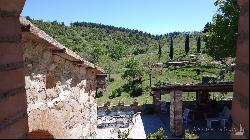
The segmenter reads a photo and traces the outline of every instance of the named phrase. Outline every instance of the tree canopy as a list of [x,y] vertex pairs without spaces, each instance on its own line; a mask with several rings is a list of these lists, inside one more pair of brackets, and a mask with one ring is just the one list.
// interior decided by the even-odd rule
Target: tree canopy
[[201,45],[201,40],[200,35],[197,40],[197,53],[200,53]]
[[170,47],[170,51],[169,55],[170,59],[173,59],[173,50],[174,52],[173,47],[173,40],[171,36]]
[[235,57],[236,53],[237,36],[238,26],[238,22],[240,10],[236,0],[216,0],[214,4],[219,7],[213,18],[212,23],[207,23],[204,28],[205,36],[204,34],[204,39],[206,47],[206,53],[215,58],[216,59],[231,57]]
[[185,41],[185,51],[186,55],[187,55],[190,49],[189,46],[189,35],[187,33]]

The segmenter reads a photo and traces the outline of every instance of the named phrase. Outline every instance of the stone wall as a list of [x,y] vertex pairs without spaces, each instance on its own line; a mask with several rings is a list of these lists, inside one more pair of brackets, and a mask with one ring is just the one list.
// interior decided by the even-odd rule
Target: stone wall
[[20,44],[21,40],[21,31],[19,19],[19,16],[23,8],[25,1],[23,0],[0,0],[0,139],[11,139],[26,138],[28,131],[27,106],[26,96],[25,91],[25,85],[24,74],[23,61],[22,56],[23,52],[22,48]]
[[125,105],[121,106],[117,105],[115,106],[98,106],[97,109],[98,112],[104,112],[108,109],[110,109],[110,111],[120,111],[124,112],[129,111],[134,111],[134,113],[140,112],[144,112],[144,108],[143,105]]
[[97,125],[97,108],[95,98],[95,73],[89,69],[75,65],[76,64],[62,57],[56,53],[54,53],[41,41],[33,39],[29,36],[24,35],[23,38],[22,45],[24,52],[23,56],[24,62],[26,90],[28,106],[27,110],[28,114],[29,132],[37,131],[40,130],[47,131],[55,138],[95,138]]

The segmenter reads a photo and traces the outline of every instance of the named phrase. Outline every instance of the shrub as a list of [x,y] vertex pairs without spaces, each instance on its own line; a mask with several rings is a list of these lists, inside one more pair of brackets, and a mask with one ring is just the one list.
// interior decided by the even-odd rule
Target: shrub
[[103,96],[103,91],[99,89],[97,89],[96,92],[96,98],[99,98]]
[[119,129],[118,134],[118,139],[130,139],[128,137],[130,133],[130,129],[128,129],[128,131],[121,132]]
[[110,78],[109,82],[114,82],[114,78]]
[[120,97],[122,92],[121,88],[119,88],[115,90],[117,94],[116,93],[116,97]]
[[151,133],[145,138],[148,139],[167,139],[167,138],[164,133],[164,129],[163,128],[159,128],[158,131],[152,134]]
[[116,90],[112,91],[111,96],[110,94],[109,99],[112,99],[116,97],[116,91],[114,91]]
[[142,85],[140,84],[134,84],[131,90],[130,95],[130,96],[135,97],[142,95],[143,91]]
[[185,135],[184,139],[199,139],[199,136],[195,134],[191,131],[188,129],[186,130],[185,131]]
[[121,96],[122,90],[121,88],[118,88],[113,91],[112,92],[110,96],[109,97],[110,99],[114,99],[113,98]]

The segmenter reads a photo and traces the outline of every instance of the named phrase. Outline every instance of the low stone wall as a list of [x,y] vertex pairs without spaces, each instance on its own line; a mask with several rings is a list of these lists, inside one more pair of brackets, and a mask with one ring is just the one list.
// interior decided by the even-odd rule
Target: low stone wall
[[[229,108],[230,109],[231,109],[232,101],[230,100],[225,101],[227,100],[223,101],[217,101],[218,107],[219,105],[222,110],[224,106],[228,106]],[[182,105],[183,109],[184,107],[193,106],[197,105],[196,101],[182,101]],[[166,106],[169,107],[170,106],[170,102],[166,102]]]
[[[105,112],[108,108],[111,111],[134,111],[135,113],[138,112],[143,112],[141,113],[145,112],[145,108],[151,108],[153,109],[154,104],[147,104],[147,107],[145,107],[145,105],[116,105],[108,106],[102,105],[104,106],[98,106],[97,108],[97,112]],[[217,101],[218,105],[222,110],[224,106],[228,106],[230,110],[232,102],[232,101],[228,100],[230,101]],[[182,108],[190,106],[194,106],[196,105],[196,101],[183,101],[182,104]],[[170,102],[166,102],[166,107],[169,108],[170,106]]]
[[134,111],[135,113],[140,112],[144,112],[144,106],[142,105],[124,105],[122,106],[117,105],[113,106],[98,106],[97,108],[97,112],[104,112],[108,109],[111,111],[123,111],[121,112],[130,111]]

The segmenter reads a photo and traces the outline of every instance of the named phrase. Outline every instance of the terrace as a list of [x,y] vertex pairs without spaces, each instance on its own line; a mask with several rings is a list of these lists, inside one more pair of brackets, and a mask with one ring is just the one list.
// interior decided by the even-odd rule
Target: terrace
[[[157,114],[145,114],[146,110],[142,112],[133,112],[135,113],[130,115],[131,111],[115,111],[108,114],[103,114],[103,112],[99,112],[98,122],[97,137],[98,138],[102,139],[106,138],[110,139],[114,138],[118,138],[118,131],[124,132],[130,130],[129,138],[138,139],[145,139],[148,134],[156,132],[159,128],[163,128],[167,137],[173,139],[181,139],[181,137],[174,136],[171,132],[170,127],[170,111],[163,113],[161,112]],[[231,122],[227,123],[223,129],[219,123],[214,123],[212,128],[207,128],[205,120],[199,120],[197,121],[193,121],[189,122],[186,128],[192,131],[202,139],[206,139],[215,138],[226,139],[230,138],[231,134]],[[224,102],[226,101],[222,101],[218,104],[222,106],[229,103],[230,101]],[[116,116],[118,112],[123,115]],[[170,107],[170,104],[167,104],[167,107]],[[113,118],[111,114],[114,114]],[[105,127],[99,127],[103,125]]]

